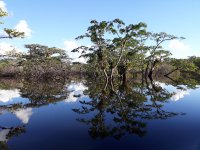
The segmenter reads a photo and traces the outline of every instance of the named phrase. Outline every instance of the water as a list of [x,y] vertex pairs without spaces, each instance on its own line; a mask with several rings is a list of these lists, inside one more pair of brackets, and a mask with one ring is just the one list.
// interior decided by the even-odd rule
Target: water
[[64,82],[43,82],[7,80],[1,80],[0,89],[0,148],[7,150],[30,150],[79,149],[85,149],[89,150],[98,149],[134,149],[141,150],[146,149],[161,150],[196,150],[200,149],[200,103],[199,99],[200,89],[197,82],[185,82],[175,83],[171,81],[154,81],[146,83],[138,81],[130,81],[125,85],[121,83],[115,83],[112,87],[108,85],[106,89],[104,82],[96,82],[83,79],[85,80],[71,80]]

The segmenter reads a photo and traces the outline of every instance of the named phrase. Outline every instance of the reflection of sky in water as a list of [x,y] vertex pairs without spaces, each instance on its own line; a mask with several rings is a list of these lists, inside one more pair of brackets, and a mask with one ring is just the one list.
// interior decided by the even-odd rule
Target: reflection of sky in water
[[173,92],[174,93],[172,97],[171,98],[172,101],[177,101],[184,98],[186,95],[190,95],[190,91],[188,89],[187,90],[185,86],[180,86],[184,89],[178,89],[175,87],[171,85],[166,85],[165,83],[155,82],[156,85],[160,86],[164,89],[168,90],[169,92]]
[[[89,89],[82,83],[77,83],[73,82],[66,88],[70,92],[67,99],[65,99],[66,104],[61,103],[51,104],[33,108],[29,107],[19,108],[16,110],[12,110],[10,113],[0,114],[0,125],[7,127],[16,127],[25,123],[26,132],[14,138],[6,139],[6,135],[9,133],[10,129],[0,129],[0,141],[7,142],[16,149],[27,149],[31,150],[40,149],[80,149],[84,147],[84,149],[103,149],[104,144],[102,142],[108,143],[110,149],[127,149],[133,147],[136,149],[170,149],[177,149],[186,150],[190,149],[192,145],[196,146],[198,150],[198,145],[200,137],[199,133],[200,129],[199,127],[200,121],[198,114],[200,113],[198,96],[199,96],[200,89],[190,90],[186,90],[178,89],[170,85],[166,85],[163,83],[156,83],[171,92],[176,92],[171,98],[171,100],[176,101],[181,100],[175,103],[171,102],[165,104],[162,110],[187,113],[181,117],[181,115],[165,120],[147,120],[147,133],[144,138],[139,138],[133,134],[127,134],[125,137],[118,141],[107,138],[100,140],[90,140],[88,132],[91,126],[87,126],[75,120],[82,117],[72,111],[72,109],[82,106],[78,103],[69,104],[68,102],[76,102],[81,99],[90,98],[82,93],[83,91]],[[0,104],[15,103],[19,101],[24,101],[29,99],[21,98],[19,90],[0,90]],[[105,111],[106,120],[111,124],[110,120],[111,118]],[[89,118],[93,117],[93,113],[86,115]],[[154,143],[155,140],[157,144],[148,144],[150,143]],[[182,101],[183,98],[187,100]]]
[[18,119],[19,119],[23,122],[21,123],[27,124],[28,123],[31,116],[33,112],[32,113],[32,108],[29,108],[25,109],[20,109],[14,112],[14,113]]
[[25,98],[21,98],[20,96],[20,92],[19,89],[13,89],[11,90],[0,90],[0,104],[9,104],[22,102],[24,103],[29,101],[29,100]]
[[20,94],[18,89],[13,89],[15,90],[0,90],[0,102],[1,102],[5,103],[10,101],[14,98],[20,97]]
[[189,91],[187,90],[177,90],[173,96],[170,98],[174,101],[177,101],[183,98],[185,97],[183,96],[189,95]]
[[0,141],[2,141],[6,142],[7,141],[6,137],[10,130],[11,129],[4,129],[0,131]]
[[79,99],[85,97],[83,93],[83,91],[89,89],[81,83],[73,83],[71,84],[67,87],[68,92],[69,91],[70,92],[68,98],[64,101],[67,102],[75,102]]

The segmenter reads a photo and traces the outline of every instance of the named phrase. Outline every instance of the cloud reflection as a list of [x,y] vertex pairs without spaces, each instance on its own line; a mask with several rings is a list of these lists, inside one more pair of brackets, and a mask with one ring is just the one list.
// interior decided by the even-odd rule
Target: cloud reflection
[[0,131],[0,141],[5,142],[8,140],[6,137],[10,130],[11,129],[4,129]]
[[27,124],[29,121],[31,115],[33,114],[32,109],[33,108],[28,108],[26,109],[20,109],[14,112],[14,113],[18,119],[19,119],[25,124]]
[[18,89],[13,89],[15,90],[0,90],[0,102],[6,103],[10,101],[14,98],[20,97],[20,94]]
[[68,97],[65,101],[66,102],[76,102],[79,98],[84,96],[83,91],[87,89],[88,88],[81,83],[74,83],[70,85],[69,85],[67,89],[69,92],[70,90],[70,93]]
[[[161,86],[161,87],[166,89],[171,92],[174,92],[174,94],[171,98],[172,101],[177,101],[183,98],[187,95],[189,95],[189,90],[185,90],[187,89],[183,90],[177,89],[177,88],[171,85],[167,85],[164,83],[159,82],[155,82],[155,83],[157,86]],[[180,86],[180,87],[185,88],[184,86]]]
[[189,91],[187,90],[182,90],[175,92],[175,94],[170,98],[174,101],[177,101],[183,98],[184,98],[185,95],[189,95]]

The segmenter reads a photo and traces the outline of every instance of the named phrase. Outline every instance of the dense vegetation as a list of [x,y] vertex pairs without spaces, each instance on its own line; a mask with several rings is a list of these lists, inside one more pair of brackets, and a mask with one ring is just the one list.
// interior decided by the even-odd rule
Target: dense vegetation
[[[91,41],[92,45],[88,47],[84,45],[72,50],[72,52],[81,52],[81,57],[86,58],[86,63],[73,62],[67,55],[65,51],[59,48],[36,44],[24,45],[28,49],[27,53],[19,53],[15,51],[15,49],[7,53],[7,57],[0,60],[0,76],[13,77],[19,77],[19,76],[38,79],[56,79],[65,78],[71,74],[85,74],[100,78],[104,76],[107,81],[113,81],[114,77],[118,77],[125,81],[134,75],[132,74],[138,73],[144,77],[148,77],[151,79],[155,76],[166,75],[164,76],[169,76],[175,72],[195,72],[197,75],[200,65],[200,58],[193,56],[186,59],[178,59],[170,58],[171,53],[163,48],[162,44],[167,41],[177,39],[185,39],[182,37],[177,37],[163,32],[159,33],[154,33],[147,31],[147,25],[141,22],[137,24],[132,24],[126,25],[121,19],[115,19],[111,21],[103,21],[99,22],[95,20],[91,20],[91,26],[89,26],[86,33],[76,38],[79,39],[87,38]],[[19,37],[24,38],[24,33],[11,29],[4,28],[5,35],[0,37],[1,39],[6,38],[10,38],[10,39]],[[0,10],[0,17],[4,17],[8,14],[1,9]]]

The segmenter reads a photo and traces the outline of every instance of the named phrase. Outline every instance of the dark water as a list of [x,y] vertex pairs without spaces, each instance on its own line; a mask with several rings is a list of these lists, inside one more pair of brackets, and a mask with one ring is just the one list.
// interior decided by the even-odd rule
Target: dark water
[[197,82],[179,82],[147,81],[129,81],[126,85],[121,83],[117,83],[112,86],[105,87],[104,83],[98,80],[94,81],[82,80],[72,80],[64,82],[38,82],[7,80],[2,80],[0,85],[0,149],[19,150],[60,150],[73,149],[71,150],[82,149],[90,150],[97,149],[129,149],[144,150],[148,149],[157,150],[196,150],[200,149],[200,89]]

